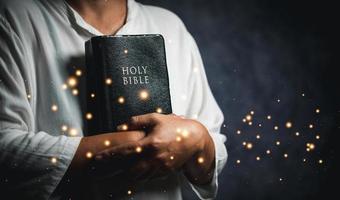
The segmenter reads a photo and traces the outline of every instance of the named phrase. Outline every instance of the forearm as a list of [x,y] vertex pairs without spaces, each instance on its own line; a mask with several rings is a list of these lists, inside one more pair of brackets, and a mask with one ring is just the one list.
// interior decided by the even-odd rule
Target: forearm
[[87,178],[85,175],[93,156],[104,149],[125,143],[138,140],[144,137],[144,133],[141,131],[125,131],[123,132],[118,132],[98,135],[86,137],[83,137],[71,163],[60,184],[64,184],[66,180],[68,183],[71,179],[72,182],[78,182],[83,180]]
[[183,168],[185,176],[186,176],[191,183],[198,185],[203,185],[210,182],[213,176],[213,172],[215,167],[215,149],[213,141],[211,137],[207,131],[203,140],[204,141],[202,147],[198,148],[198,152],[194,154],[191,159],[186,162]]

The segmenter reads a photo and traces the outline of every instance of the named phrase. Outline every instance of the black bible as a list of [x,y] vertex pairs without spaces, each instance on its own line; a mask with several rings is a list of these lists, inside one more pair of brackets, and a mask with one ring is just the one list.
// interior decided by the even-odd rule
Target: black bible
[[163,37],[158,34],[149,34],[145,35],[130,35],[108,36],[101,36],[93,37],[85,43],[86,55],[86,106],[85,135],[95,135],[104,133],[117,131],[117,126],[128,122],[132,116],[155,112],[166,114],[172,113],[169,85],[168,73],[166,61],[164,41]]

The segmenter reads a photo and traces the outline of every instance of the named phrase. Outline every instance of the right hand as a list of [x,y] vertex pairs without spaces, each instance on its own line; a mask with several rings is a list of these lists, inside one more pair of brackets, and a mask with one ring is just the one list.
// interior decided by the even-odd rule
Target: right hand
[[[93,155],[96,155],[97,152],[101,151],[120,145],[127,143],[136,142],[144,138],[145,134],[144,131],[135,130],[137,131],[127,131],[110,133],[98,136],[93,136],[87,137],[83,139],[88,140],[84,143],[88,143],[87,147],[93,147],[94,151]],[[115,159],[104,159],[100,161],[102,162],[97,162],[91,158],[91,162],[89,163],[88,170],[90,176],[95,179],[106,179],[114,176],[124,171],[126,168],[131,166],[135,160],[136,160],[134,156],[126,156],[122,157],[115,157]],[[95,147],[92,142],[97,143],[101,143],[101,145],[106,147],[104,149],[101,147]],[[110,145],[105,144],[106,141],[109,141]],[[108,136],[113,137],[111,140]],[[91,137],[96,137],[92,139]]]
[[[131,142],[135,142],[145,137],[145,133],[142,131],[125,131],[123,132],[117,132],[97,135],[85,137],[82,138],[77,150],[69,167],[58,186],[65,194],[65,195],[69,194],[71,196],[81,196],[84,192],[84,188],[87,188],[90,180],[94,178],[97,172],[103,177],[109,178],[109,175],[116,171],[118,166],[126,162],[120,162],[111,160],[111,163],[101,163],[104,165],[98,166],[93,166],[97,168],[96,173],[87,173],[91,171],[92,159],[87,158],[86,154],[90,152],[94,155],[99,152],[111,147],[122,144]],[[106,140],[110,141],[110,145],[105,145]],[[113,188],[111,183],[107,185]],[[75,199],[84,199],[83,197]],[[114,181],[117,182],[121,181]]]
[[[86,157],[89,152],[93,155],[97,154],[96,153],[115,146],[122,144],[131,142],[135,142],[145,137],[145,133],[142,131],[135,130],[137,131],[132,131],[116,132],[97,135],[84,137],[82,138],[71,164],[68,170],[68,173],[76,175],[77,174],[81,175],[83,171],[88,169],[94,165],[90,166],[91,164],[92,158]],[[107,162],[107,168],[111,167]],[[106,141],[109,141],[109,145],[107,145]],[[112,162],[109,164],[115,166]],[[99,167],[105,167],[104,166]]]

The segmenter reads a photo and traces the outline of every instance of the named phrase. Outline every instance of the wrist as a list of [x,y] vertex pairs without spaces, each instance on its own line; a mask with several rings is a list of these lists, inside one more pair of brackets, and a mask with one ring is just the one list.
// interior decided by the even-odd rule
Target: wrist
[[184,173],[190,182],[199,185],[203,185],[209,183],[212,179],[213,175],[213,171],[215,167],[215,149],[213,140],[208,131],[201,123],[196,130],[201,134],[199,141],[192,157],[183,165]]
[[196,121],[195,130],[196,132],[199,136],[199,142],[197,143],[197,147],[195,153],[195,155],[199,155],[205,152],[209,147],[212,140],[210,136],[209,132],[206,127],[202,124],[200,122]]

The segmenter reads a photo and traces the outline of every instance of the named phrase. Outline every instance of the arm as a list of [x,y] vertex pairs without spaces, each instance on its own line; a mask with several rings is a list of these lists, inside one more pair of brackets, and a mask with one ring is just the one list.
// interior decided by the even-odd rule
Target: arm
[[[30,76],[30,68],[24,46],[21,40],[6,20],[0,15],[0,117],[0,174],[1,180],[7,180],[0,182],[0,187],[4,196],[9,195],[14,199],[48,199],[68,167],[78,146],[81,139],[80,137],[53,136],[47,132],[41,131],[35,131],[36,124],[31,104],[27,96],[32,89],[34,82]],[[52,159],[56,159],[56,163],[52,162]]]
[[210,183],[212,179],[214,174],[215,164],[215,149],[213,141],[207,130],[204,126],[200,126],[202,127],[197,131],[201,131],[204,132],[203,135],[202,142],[200,146],[191,158],[187,161],[183,167],[183,170],[185,175],[191,183],[198,185],[204,185]]
[[[92,166],[93,156],[99,152],[104,150],[108,148],[114,147],[120,144],[137,141],[141,139],[145,136],[144,132],[140,131],[126,131],[122,132],[119,132],[103,134],[92,136],[82,138],[77,150],[69,167],[55,191],[56,194],[61,194],[66,197],[72,197],[78,199],[84,199],[88,198],[87,194],[84,191],[93,177],[88,173],[91,166]],[[104,163],[107,173],[102,169],[98,169],[102,173],[107,174],[111,172],[115,172],[119,168],[123,168],[126,163],[121,160],[118,162],[112,159],[113,164]],[[119,179],[120,177],[116,175],[115,179]]]
[[[190,106],[188,115],[192,115],[206,128],[207,138],[197,154],[202,156],[207,161],[200,165],[197,165],[197,161],[194,157],[185,164],[184,169],[185,178],[188,179],[189,184],[198,196],[202,199],[214,198],[216,196],[218,183],[217,179],[218,175],[222,170],[227,160],[227,152],[224,143],[226,141],[226,137],[219,132],[224,119],[223,115],[210,89],[199,50],[192,36],[188,33],[187,39],[188,43],[191,47],[191,70],[196,69],[196,72],[191,75],[189,81],[192,86],[190,90],[191,98]],[[214,156],[214,160],[210,158]]]
[[[131,132],[108,134],[82,138],[83,137],[69,137],[64,135],[56,136],[44,131],[36,131],[35,127],[37,123],[35,119],[33,107],[32,103],[28,97],[34,89],[35,81],[30,75],[34,72],[34,67],[30,65],[25,46],[20,38],[12,28],[10,24],[0,14],[0,122],[0,188],[4,196],[10,196],[14,199],[48,199],[63,177],[62,183],[69,178],[75,179],[80,177],[87,167],[90,160],[86,158],[86,153],[90,152],[94,154],[99,151],[109,147],[103,143],[107,140],[111,141],[109,146],[114,146],[120,143],[138,140],[143,137],[143,133],[139,131]],[[52,131],[59,132],[59,129]]]
[[[191,86],[188,92],[190,99],[190,103],[186,116],[197,115],[197,120],[186,119],[173,114],[169,115],[165,115],[154,113],[137,116],[132,117],[128,127],[132,130],[147,129],[147,136],[139,141],[121,145],[105,150],[97,155],[102,158],[109,159],[115,158],[110,153],[125,155],[132,154],[140,154],[138,158],[139,162],[129,170],[129,177],[135,177],[139,180],[146,180],[166,174],[170,171],[179,170],[183,169],[184,175],[183,180],[188,182],[196,193],[201,199],[207,199],[214,198],[217,193],[217,177],[226,163],[227,155],[226,148],[224,144],[226,137],[220,133],[220,129],[223,122],[223,115],[212,94],[205,74],[201,58],[196,45],[192,37],[187,35],[187,43],[190,47],[191,55],[191,70],[196,67],[200,70],[194,74],[188,74],[190,77],[187,84]],[[136,149],[141,150],[136,153]]]
[[[120,144],[137,141],[144,137],[144,132],[140,131],[124,131],[120,132],[110,133],[98,135],[86,137],[83,137],[76,152],[68,170],[65,177],[76,177],[83,174],[87,169],[88,165],[92,159],[93,155],[108,148],[116,146]],[[87,154],[90,153],[90,156]]]

